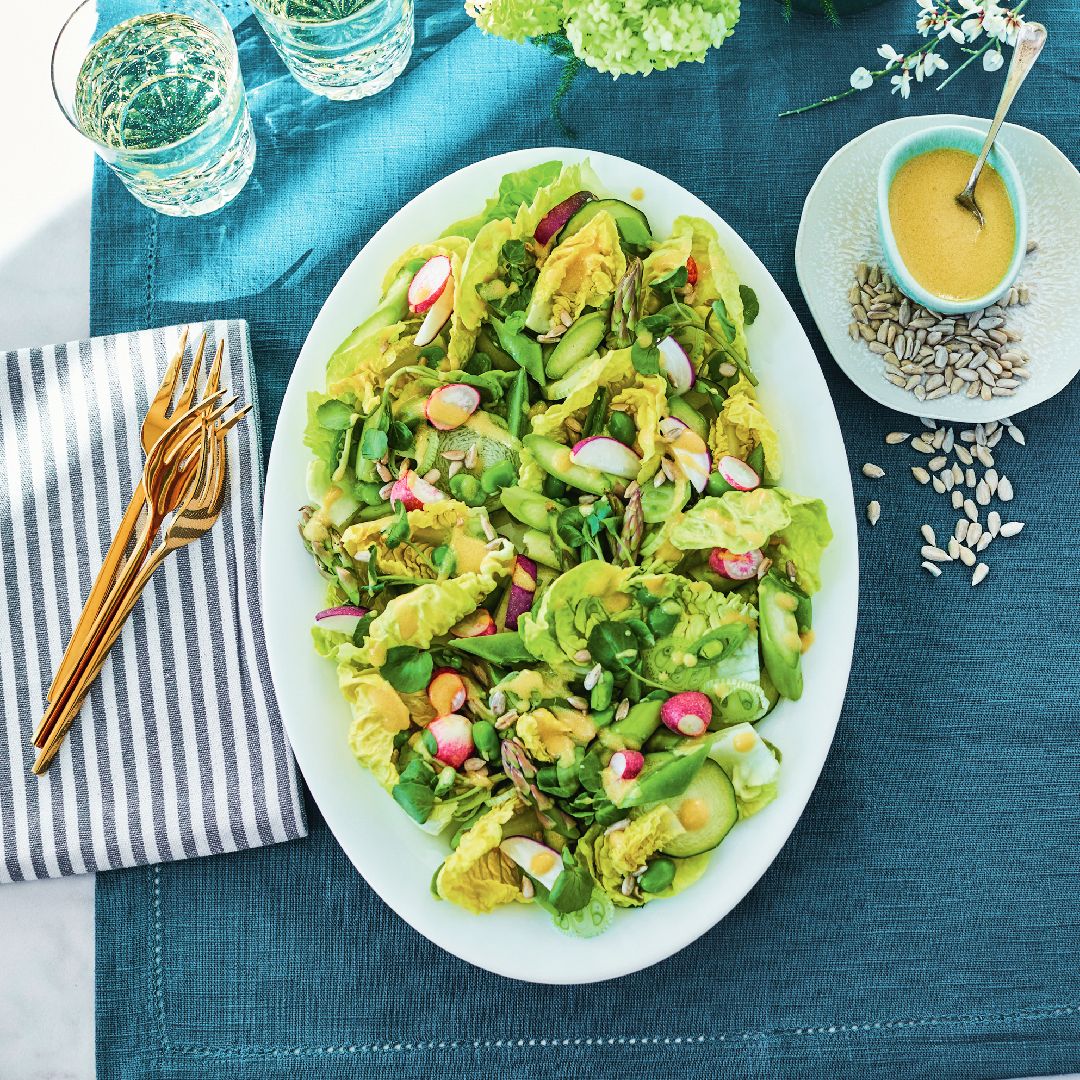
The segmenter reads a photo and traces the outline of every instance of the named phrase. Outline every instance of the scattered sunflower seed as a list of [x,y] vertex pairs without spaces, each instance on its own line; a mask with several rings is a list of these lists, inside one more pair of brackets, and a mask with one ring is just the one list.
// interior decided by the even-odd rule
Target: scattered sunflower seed
[[937,545],[937,541],[934,529],[928,524],[924,524],[920,526],[920,531],[925,540],[928,545],[935,546]]
[[925,469],[914,465],[911,469],[912,474],[918,482],[925,485],[930,481],[930,473]]
[[932,485],[935,491],[939,494],[944,494],[947,489],[943,480],[937,476],[932,477]]
[[952,561],[952,557],[945,551],[934,545],[923,545],[921,549],[921,554],[924,559],[933,562],[945,562]]
[[1004,502],[1011,501],[1014,496],[1013,485],[1007,476],[1002,475],[999,480],[996,494],[998,499]]
[[958,553],[960,561],[966,566],[970,567],[974,566],[977,560],[976,553],[966,546],[960,547]]
[[1010,437],[1018,444],[1022,446],[1026,445],[1026,439],[1020,429],[1011,424],[1006,426]]
[[963,505],[964,510],[969,520],[973,522],[978,521],[978,517],[979,511],[974,501],[969,498],[964,500]]
[[933,576],[938,578],[941,574],[941,568],[933,562],[927,561],[923,561],[921,564],[922,568],[929,572]]
[[588,672],[583,681],[583,686],[586,691],[591,691],[597,684],[603,672],[602,666],[598,663]]
[[875,526],[878,522],[880,518],[881,508],[880,504],[877,500],[873,500],[868,503],[866,510],[866,515],[870,526]]
[[976,500],[979,505],[985,506],[989,504],[991,499],[991,493],[990,488],[985,479],[978,481],[975,491]]
[[589,704],[587,700],[577,695],[571,695],[566,699],[568,704],[574,709],[579,711],[588,712]]
[[978,522],[971,522],[969,525],[967,540],[969,546],[976,544],[981,537],[983,530],[983,526]]
[[896,445],[902,443],[910,438],[910,433],[904,432],[890,432],[885,437],[885,443],[889,445]]
[[950,537],[947,546],[948,555],[953,559],[959,558],[961,548],[959,543],[955,537]]
[[958,488],[954,488],[951,494],[952,507],[957,510],[962,509],[964,502],[963,492]]
[[522,879],[520,887],[522,895],[525,899],[531,899],[535,894],[535,888],[530,878],[526,875],[522,875]]
[[975,568],[972,575],[971,585],[975,586],[981,583],[986,577],[989,572],[989,566],[984,562],[980,562]]
[[932,444],[927,442],[922,437],[915,437],[911,442],[912,448],[922,453],[929,455],[934,455],[934,448]]
[[998,511],[994,510],[989,512],[987,519],[987,528],[991,536],[997,536],[1000,530],[1002,522]]
[[976,545],[976,552],[980,553],[986,549],[994,539],[989,532],[984,532],[980,538]]
[[1019,521],[1010,521],[1002,524],[999,531],[1001,536],[1007,538],[1015,536],[1022,531],[1024,527],[1024,523]]
[[879,479],[885,476],[885,471],[878,465],[869,462],[863,465],[862,470],[863,474],[869,478],[874,479]]
[[969,525],[970,524],[967,518],[961,518],[957,520],[954,529],[954,537],[958,542],[963,543],[966,541]]
[[963,465],[968,466],[972,465],[974,460],[968,449],[961,444],[956,444],[954,448],[957,458]]

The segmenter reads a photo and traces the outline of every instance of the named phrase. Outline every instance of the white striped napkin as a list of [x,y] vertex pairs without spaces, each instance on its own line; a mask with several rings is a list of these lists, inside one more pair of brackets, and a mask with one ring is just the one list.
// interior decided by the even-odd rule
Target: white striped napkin
[[[295,768],[282,726],[268,669],[258,598],[258,543],[262,497],[262,465],[256,413],[235,428],[228,440],[229,477],[226,507],[210,535],[170,556],[146,590],[50,770],[40,779],[30,772],[35,755],[29,741],[43,708],[45,692],[142,468],[141,420],[180,336],[175,327],[6,353],[0,380],[0,580],[5,591],[8,641],[0,643],[0,881],[48,877],[191,857],[264,845],[302,836],[307,830]],[[227,342],[222,382],[245,402],[256,402],[246,322],[210,322],[207,362],[220,336]],[[203,327],[192,324],[185,370]]]

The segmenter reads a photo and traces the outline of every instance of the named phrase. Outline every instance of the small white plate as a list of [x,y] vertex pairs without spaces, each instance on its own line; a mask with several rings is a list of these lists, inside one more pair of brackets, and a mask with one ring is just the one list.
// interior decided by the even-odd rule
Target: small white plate
[[1009,308],[1008,325],[1024,335],[1020,344],[1030,355],[1031,378],[1018,387],[1014,396],[984,399],[955,395],[924,402],[884,379],[882,359],[847,334],[851,315],[847,297],[859,261],[882,262],[876,223],[876,186],[879,167],[887,151],[900,139],[931,126],[961,124],[985,131],[989,122],[957,114],[901,118],[879,125],[845,145],[826,164],[805,200],[796,246],[796,270],[806,301],[829,350],[844,373],[867,395],[897,412],[949,421],[988,422],[1029,409],[1061,391],[1080,370],[1080,305],[1077,300],[1080,241],[1080,175],[1064,154],[1039,133],[1007,123],[998,137],[1018,165],[1027,195],[1030,238],[1038,243],[1038,250],[1026,259],[1018,279],[1031,287],[1031,304]]
[[[439,181],[402,208],[367,242],[327,299],[300,353],[279,415],[269,464],[261,544],[262,597],[270,663],[285,725],[300,766],[325,819],[349,858],[383,900],[406,921],[442,948],[482,968],[517,979],[547,983],[581,983],[618,977],[663,960],[705,933],[743,898],[774,860],[799,819],[824,764],[844,699],[854,640],[858,595],[857,531],[847,457],[828,389],[803,329],[776,282],[740,237],[704,203],[669,179],[627,160],[577,149],[543,148],[517,151],[475,163]],[[815,645],[806,657],[804,694],[799,702],[784,701],[762,723],[762,731],[784,754],[777,799],[753,818],[736,826],[715,853],[705,877],[679,896],[632,911],[619,911],[610,930],[591,941],[562,935],[540,909],[513,904],[481,918],[431,896],[430,876],[448,852],[447,841],[420,831],[352,756],[348,744],[350,709],[338,690],[334,667],[314,652],[309,628],[325,597],[325,586],[297,535],[297,509],[307,500],[305,478],[309,453],[302,444],[308,390],[324,387],[326,358],[378,300],[377,288],[387,267],[406,247],[438,236],[449,223],[477,211],[505,174],[549,160],[575,161],[588,157],[607,188],[622,199],[641,188],[641,205],[659,236],[668,236],[677,215],[701,216],[712,223],[741,280],[757,291],[761,313],[746,337],[761,380],[760,395],[780,437],[786,487],[824,499],[835,536],[822,562],[823,589],[814,600]]]

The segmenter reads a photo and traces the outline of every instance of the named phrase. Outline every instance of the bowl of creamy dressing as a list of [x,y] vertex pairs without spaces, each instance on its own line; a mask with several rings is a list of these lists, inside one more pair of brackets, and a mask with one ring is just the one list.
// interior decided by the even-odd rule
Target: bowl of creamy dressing
[[884,158],[878,177],[878,225],[884,258],[892,275],[903,291],[923,306],[945,314],[958,314],[989,306],[1013,283],[1019,272],[1027,245],[1027,207],[1022,183],[1014,161],[999,144],[992,149],[974,193],[984,217],[984,225],[956,202],[956,196],[966,185],[986,135],[974,128],[944,125],[920,131],[898,142]]

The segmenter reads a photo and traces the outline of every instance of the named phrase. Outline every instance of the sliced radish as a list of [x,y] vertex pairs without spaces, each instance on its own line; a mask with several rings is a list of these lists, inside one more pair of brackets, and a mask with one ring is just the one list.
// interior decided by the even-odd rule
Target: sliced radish
[[451,668],[439,668],[435,672],[427,688],[428,699],[439,716],[456,713],[464,706],[467,699],[467,689],[464,681],[458,672]]
[[719,546],[711,551],[709,558],[709,565],[717,573],[727,579],[741,581],[749,580],[755,577],[764,558],[762,552],[758,548],[744,553],[737,554]]
[[352,636],[360,620],[367,615],[369,609],[353,606],[340,606],[321,611],[315,615],[316,624],[322,629],[346,634]]
[[485,608],[479,608],[452,627],[450,633],[457,637],[468,638],[491,635],[497,632],[496,622]]
[[544,245],[562,229],[573,215],[587,203],[596,198],[591,192],[582,190],[572,195],[555,206],[541,219],[534,232],[534,238],[538,244]]
[[504,622],[506,630],[517,630],[519,617],[532,609],[537,585],[537,564],[531,559],[522,555],[516,555],[508,596],[506,613]]
[[426,418],[438,430],[447,431],[455,429],[463,425],[479,407],[481,399],[479,391],[474,387],[461,383],[454,383],[437,388],[429,395],[425,407]]
[[631,448],[609,436],[592,436],[577,442],[571,451],[570,457],[573,464],[595,468],[607,474],[627,479],[635,479],[641,464],[640,456]]
[[555,850],[530,838],[522,836],[516,836],[505,839],[500,845],[500,850],[529,876],[538,881],[550,892],[563,870],[562,858]]
[[445,494],[410,469],[394,483],[390,493],[390,503],[392,507],[401,502],[407,510],[419,509],[429,503],[441,501],[447,498]]
[[677,394],[684,393],[693,387],[696,380],[696,375],[692,364],[685,351],[673,337],[667,336],[657,344],[660,354],[660,365]]
[[467,718],[459,714],[449,714],[437,717],[428,724],[425,730],[435,740],[436,748],[432,753],[436,759],[456,769],[462,765],[474,752],[471,724]]
[[692,256],[689,256],[686,263],[687,275],[687,284],[692,287],[697,283],[699,276],[699,271],[696,262]]
[[752,491],[761,485],[761,479],[758,473],[743,460],[726,454],[718,460],[717,471],[730,487],[739,491]]
[[423,313],[430,309],[442,295],[452,279],[452,266],[449,258],[444,255],[438,255],[429,259],[417,272],[413,278],[408,290],[408,302],[411,311],[416,314]]
[[666,700],[661,707],[661,721],[672,731],[690,737],[700,736],[706,731],[712,719],[713,710],[711,701],[704,693],[693,691],[685,691],[674,695]]
[[703,439],[683,422],[672,416],[661,419],[659,427],[662,435],[669,442],[672,455],[677,465],[698,493],[704,490],[711,470],[711,456]]
[[442,292],[428,310],[424,320],[414,340],[414,346],[423,347],[433,341],[452,314],[454,303],[454,284],[451,276]]
[[618,751],[612,755],[609,764],[617,780],[632,780],[640,774],[644,766],[644,756],[640,751],[629,749]]

